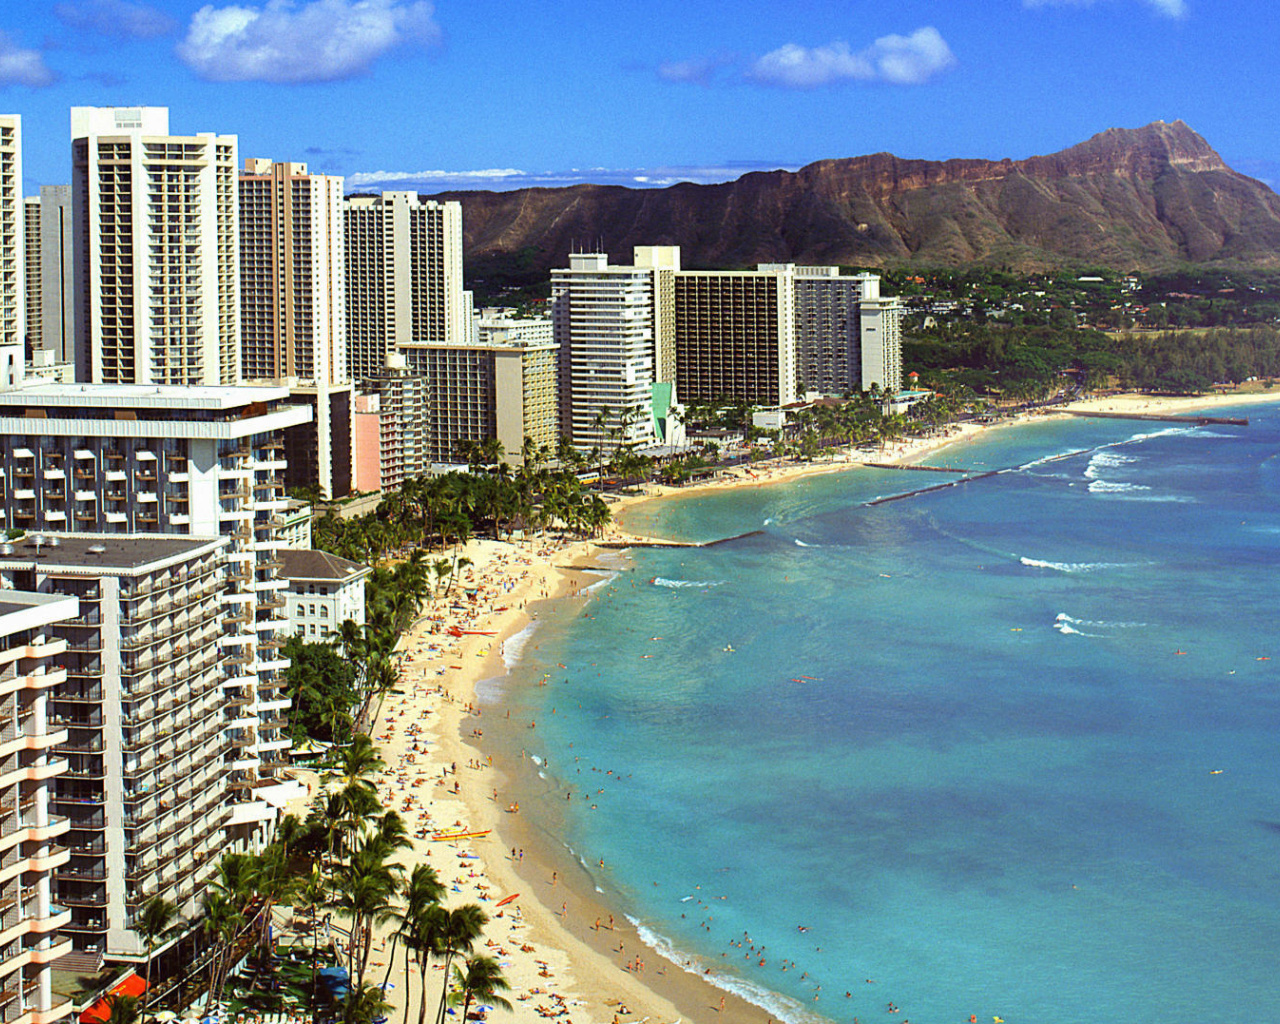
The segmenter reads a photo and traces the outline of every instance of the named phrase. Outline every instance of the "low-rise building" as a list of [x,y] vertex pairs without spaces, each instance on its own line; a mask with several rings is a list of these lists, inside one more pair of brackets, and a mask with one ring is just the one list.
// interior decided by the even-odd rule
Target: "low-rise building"
[[336,631],[344,621],[351,620],[362,626],[365,621],[365,579],[372,573],[370,568],[324,551],[286,549],[280,553],[284,564],[281,574],[289,582],[285,594],[291,631],[309,642],[322,642],[330,631]]

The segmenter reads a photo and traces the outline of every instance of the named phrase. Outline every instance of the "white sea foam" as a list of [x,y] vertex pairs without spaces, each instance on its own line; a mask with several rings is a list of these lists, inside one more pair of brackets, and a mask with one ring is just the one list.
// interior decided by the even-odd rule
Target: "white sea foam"
[[618,572],[608,572],[598,581],[585,588],[585,592],[593,595],[596,591],[605,587],[612,582],[618,576]]
[[503,661],[508,670],[512,669],[519,661],[529,641],[538,628],[539,622],[535,619],[517,633],[511,636],[503,643],[502,652]]
[[724,581],[702,581],[676,580],[659,577],[655,577],[651,582],[655,585],[664,587],[677,589],[684,588],[701,588],[718,586],[723,585]]
[[798,546],[804,548],[816,547],[820,545],[815,545],[809,544],[797,538],[794,538],[794,543]]
[[1152,488],[1148,486],[1118,481],[1111,481],[1095,478],[1090,480],[1088,489],[1091,494],[1126,494],[1140,492],[1149,492]]
[[1049,569],[1065,573],[1086,573],[1100,570],[1131,567],[1132,563],[1114,563],[1104,562],[1076,563],[1056,562],[1030,558],[1022,556],[1018,559],[1024,566]]
[[641,940],[659,955],[684,971],[697,977],[764,1010],[778,1020],[787,1024],[829,1024],[828,1019],[814,1014],[797,1001],[743,979],[715,973],[714,969],[708,970],[712,965],[678,949],[665,937],[660,935],[630,915],[626,915],[627,919],[636,929]]
[[1084,620],[1075,618],[1063,612],[1056,615],[1055,622],[1094,628],[1117,629],[1126,629],[1143,628],[1148,624],[1140,622],[1117,622],[1097,620]]
[[773,522],[773,517],[769,517],[763,520],[763,526],[770,526]]
[[1136,462],[1137,458],[1123,455],[1111,449],[1104,449],[1096,452],[1091,458],[1084,472],[1086,479],[1095,480],[1099,479],[1102,470],[1115,468]]
[[540,757],[536,755],[530,755],[530,759],[536,764],[540,766],[544,763]]

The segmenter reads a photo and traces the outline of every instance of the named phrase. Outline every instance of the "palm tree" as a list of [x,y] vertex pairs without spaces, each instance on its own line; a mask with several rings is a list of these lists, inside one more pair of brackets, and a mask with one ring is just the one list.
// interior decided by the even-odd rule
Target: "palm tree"
[[439,942],[441,952],[445,961],[445,981],[437,1015],[437,1024],[443,1024],[446,1009],[450,968],[454,956],[469,953],[475,943],[481,936],[488,917],[478,905],[469,904],[454,909],[446,910]]
[[139,1019],[139,997],[120,994],[108,996],[109,1015],[104,1024],[135,1024]]
[[[390,979],[396,944],[403,938],[405,946],[405,990],[406,996],[405,1013],[407,1022],[408,1008],[408,992],[410,973],[410,950],[419,948],[414,940],[419,925],[423,920],[429,908],[437,907],[446,890],[434,869],[428,865],[416,864],[403,886],[404,909],[393,911],[391,920],[398,922],[398,928],[393,934],[393,943],[383,987]],[[430,950],[419,950],[420,955],[424,962]]]
[[211,949],[207,1001],[208,1005],[219,1001],[232,963],[232,952],[245,922],[240,906],[231,898],[217,888],[211,887],[202,900],[203,930]]
[[156,942],[169,928],[178,914],[178,909],[175,903],[166,900],[159,896],[154,896],[145,903],[135,919],[134,929],[146,943],[145,994],[142,1002],[141,1013],[144,1021],[151,994],[151,976],[153,953]]
[[342,1002],[342,1024],[369,1024],[381,1017],[385,1019],[385,1014],[389,1005],[381,989],[377,985],[360,983],[349,987],[348,991]]
[[335,905],[350,915],[351,925],[348,955],[348,968],[358,987],[362,986],[371,950],[373,929],[378,924],[389,920],[393,909],[392,899],[397,889],[399,865],[389,864],[379,844],[373,841],[354,851],[349,863],[338,866],[334,873],[335,891]]
[[506,980],[497,961],[489,956],[478,955],[465,961],[464,969],[454,966],[454,980],[459,989],[449,999],[455,1006],[462,1004],[461,1020],[465,1022],[472,1001],[487,1002],[510,1012],[512,1004],[498,993],[509,991],[511,986]]

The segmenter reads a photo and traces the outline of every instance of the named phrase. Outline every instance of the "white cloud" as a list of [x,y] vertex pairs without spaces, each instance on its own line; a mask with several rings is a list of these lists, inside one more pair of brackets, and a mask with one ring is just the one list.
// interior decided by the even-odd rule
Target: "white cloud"
[[56,79],[54,73],[45,65],[43,56],[39,51],[21,48],[7,33],[0,31],[0,87],[8,85],[23,85],[35,88],[51,85]]
[[906,36],[894,34],[879,38],[870,47],[854,52],[846,42],[837,41],[825,46],[808,48],[793,44],[787,44],[757,59],[748,72],[749,77],[760,83],[790,88],[813,88],[848,80],[897,84],[921,84],[954,66],[958,61],[936,28],[927,25]]
[[[1189,12],[1187,0],[1139,0],[1159,13],[1170,18],[1180,19],[1186,17]],[[1024,7],[1037,8],[1055,6],[1092,7],[1097,0],[1023,0]]]
[[184,40],[177,47],[177,55],[203,78],[215,81],[258,81],[289,83],[335,81],[366,73],[377,58],[400,45],[428,46],[439,42],[440,32],[430,0],[314,0],[300,4],[285,0],[271,0],[263,7],[206,5],[194,14]]
[[178,27],[177,22],[166,13],[158,9],[126,0],[84,0],[80,2],[57,3],[52,10],[56,18],[71,28],[87,30],[109,36],[139,38],[153,38],[171,33]]
[[499,182],[508,179],[529,177],[526,171],[516,169],[486,169],[467,171],[424,170],[415,172],[382,171],[370,172],[359,172],[346,176],[345,182],[348,189],[360,189],[375,185],[393,185],[399,183],[418,183],[439,186],[455,186],[463,182]]
[[576,168],[560,171],[531,172],[513,168],[460,171],[427,170],[414,172],[384,171],[354,173],[345,177],[347,191],[377,191],[383,188],[401,188],[417,186],[421,192],[478,189],[505,191],[530,187],[566,187],[584,183],[627,186],[634,188],[656,188],[683,182],[707,184],[731,181],[753,171],[785,169],[796,170],[799,164],[758,161],[743,161],[712,165],[659,166],[644,168]]
[[720,69],[733,62],[733,57],[722,54],[721,55],[698,57],[682,60],[663,62],[657,69],[658,76],[666,81],[696,84],[706,86],[711,84],[711,80]]

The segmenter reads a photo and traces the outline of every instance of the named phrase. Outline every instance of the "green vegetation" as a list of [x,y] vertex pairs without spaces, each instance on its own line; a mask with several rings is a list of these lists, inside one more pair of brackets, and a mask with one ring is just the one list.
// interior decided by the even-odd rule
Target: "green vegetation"
[[548,467],[551,452],[525,439],[522,465],[513,472],[503,460],[502,445],[494,439],[465,449],[472,471],[411,479],[383,498],[374,513],[344,520],[331,511],[314,523],[313,546],[358,562],[371,563],[418,548],[456,549],[474,535],[488,534],[498,539],[516,529],[544,531],[554,526],[585,537],[599,531],[609,521],[608,509],[598,497],[586,493],[576,473],[582,462],[570,446],[561,444],[562,469]]

